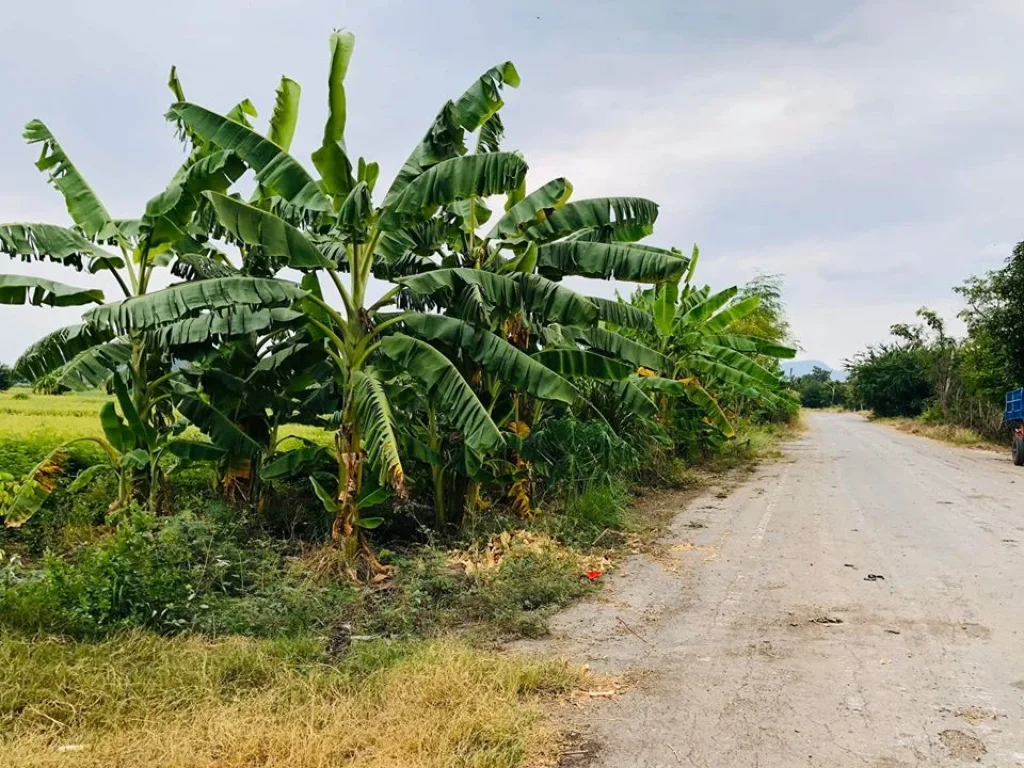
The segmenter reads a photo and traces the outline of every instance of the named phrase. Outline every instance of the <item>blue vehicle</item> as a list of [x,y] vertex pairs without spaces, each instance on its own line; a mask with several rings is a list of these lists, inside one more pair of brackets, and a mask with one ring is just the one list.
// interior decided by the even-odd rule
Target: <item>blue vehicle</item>
[[1020,466],[1024,465],[1024,387],[1006,393],[1005,398],[1004,423],[1012,427],[1012,456],[1015,465]]

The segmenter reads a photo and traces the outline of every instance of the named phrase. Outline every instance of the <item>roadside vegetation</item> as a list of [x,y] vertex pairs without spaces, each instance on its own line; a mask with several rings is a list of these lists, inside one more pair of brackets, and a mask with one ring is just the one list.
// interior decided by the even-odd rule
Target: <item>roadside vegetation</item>
[[972,429],[943,423],[927,422],[919,418],[897,417],[886,418],[876,417],[877,421],[886,424],[902,431],[965,447],[992,447],[1004,450],[1005,446],[988,439]]
[[971,278],[955,289],[967,305],[959,316],[968,330],[963,338],[952,337],[942,316],[924,307],[917,312],[918,322],[892,325],[893,340],[870,347],[847,363],[850,371],[848,402],[851,407],[871,410],[876,416],[912,419],[920,423],[918,432],[959,444],[970,445],[986,442],[1006,446],[1008,432],[1002,421],[1005,393],[1024,384],[1024,315],[1019,297],[1024,286],[1024,243],[1018,244],[1002,268]]
[[[800,409],[782,379],[778,360],[793,355],[777,278],[716,290],[696,282],[698,253],[640,243],[653,232],[659,207],[643,197],[572,199],[572,185],[562,177],[532,187],[522,155],[504,150],[500,109],[520,78],[510,61],[492,68],[441,109],[386,190],[376,163],[351,154],[343,138],[348,113],[344,86],[355,40],[340,31],[330,36],[329,116],[310,172],[290,153],[301,90],[282,78],[268,127],[256,129],[256,108],[247,98],[223,114],[189,102],[172,68],[170,113],[188,157],[168,185],[133,219],[114,218],[43,122],[28,123],[25,139],[43,149],[38,165],[65,200],[73,225],[0,224],[0,251],[27,262],[59,262],[88,283],[103,275],[122,295],[21,275],[0,275],[0,303],[84,307],[83,321],[37,340],[0,380],[0,424],[0,763],[13,766],[78,765],[276,765],[515,766],[553,747],[536,703],[579,685],[580,674],[559,664],[508,659],[491,650],[496,641],[544,634],[549,612],[591,591],[645,525],[630,506],[634,489],[685,484],[770,454]],[[611,280],[640,288],[609,300]],[[585,277],[591,286],[578,292],[561,280]]]

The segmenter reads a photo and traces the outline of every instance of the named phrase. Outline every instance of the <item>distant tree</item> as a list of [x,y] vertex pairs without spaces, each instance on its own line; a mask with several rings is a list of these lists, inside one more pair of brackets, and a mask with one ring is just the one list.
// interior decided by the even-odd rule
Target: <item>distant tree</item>
[[[780,275],[757,275],[740,289],[738,299],[743,300],[755,297],[760,300],[754,310],[745,316],[736,320],[731,326],[731,332],[766,339],[777,344],[796,346],[791,330],[782,296],[782,279]],[[759,355],[757,359],[759,363],[773,370],[781,370],[777,359]]]
[[851,362],[850,397],[859,406],[868,407],[883,415],[922,415],[928,419],[968,427],[996,440],[1006,438],[1002,419],[1004,396],[1007,391],[1024,384],[1024,242],[1017,244],[1001,268],[970,278],[954,290],[965,300],[966,307],[959,315],[967,327],[964,339],[951,336],[942,317],[926,307],[917,311],[917,323],[899,323],[890,328],[897,343],[868,348]]
[[846,404],[846,385],[833,379],[831,370],[815,365],[811,372],[792,380],[792,388],[800,394],[801,406],[809,408],[819,408]]
[[811,408],[822,408],[830,405],[830,398],[831,392],[829,387],[825,382],[811,378],[809,374],[808,376],[800,378],[807,380],[798,385],[797,390],[800,395],[801,403],[804,407]]
[[993,400],[1000,398],[1004,391],[1024,384],[1024,257],[1024,242],[1017,245],[1004,266],[985,275],[972,277],[955,290],[967,301],[967,308],[959,315],[967,325],[969,342],[975,347],[974,372],[978,383]]
[[934,391],[928,363],[927,351],[914,344],[903,344],[872,346],[849,362],[854,400],[879,416],[919,416]]
[[832,379],[832,374],[831,370],[815,365],[810,373],[806,374],[806,378],[810,379],[810,380],[822,383],[829,383]]
[[5,364],[0,363],[0,391],[6,391],[13,385],[14,381],[13,373],[11,368]]

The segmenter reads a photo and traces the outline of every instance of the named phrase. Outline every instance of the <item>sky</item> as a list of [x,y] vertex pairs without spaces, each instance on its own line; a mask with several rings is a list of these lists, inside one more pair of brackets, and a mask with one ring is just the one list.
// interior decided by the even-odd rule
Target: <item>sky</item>
[[[184,155],[164,114],[172,99],[165,81],[175,63],[189,99],[222,112],[245,96],[255,101],[264,127],[281,74],[303,84],[301,115],[292,153],[306,165],[323,132],[330,29],[345,27],[357,36],[347,81],[349,153],[378,160],[388,182],[444,101],[457,96],[488,67],[511,58],[522,76],[522,88],[507,92],[505,148],[523,151],[532,188],[561,175],[573,181],[576,196],[637,195],[655,199],[662,209],[651,244],[702,248],[698,279],[721,289],[761,274],[780,274],[800,357],[820,359],[835,367],[926,304],[952,318],[961,307],[952,289],[967,277],[999,266],[1024,234],[1024,208],[1017,193],[1024,177],[1024,72],[1018,52],[1024,35],[1024,4],[1017,0],[615,0],[521,0],[515,3],[406,0],[221,0],[154,2],[131,0],[40,0],[6,6],[0,17],[0,94],[0,220],[70,223],[61,198],[33,165],[37,151],[20,140],[22,125],[33,117],[45,121],[115,217],[138,217],[147,199],[163,189]],[[0,306],[0,361],[12,362],[39,335],[78,320],[79,310]],[[0,256],[0,272],[41,274],[77,285],[92,281],[116,297],[115,288],[52,265],[27,264]],[[614,287],[600,284],[592,292],[609,296]]]

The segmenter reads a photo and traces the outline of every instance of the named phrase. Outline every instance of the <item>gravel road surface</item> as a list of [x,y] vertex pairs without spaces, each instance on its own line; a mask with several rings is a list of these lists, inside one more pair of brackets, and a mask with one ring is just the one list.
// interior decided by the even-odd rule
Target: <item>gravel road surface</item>
[[[870,423],[855,414],[810,414],[808,431],[787,446],[785,458],[761,466],[726,499],[711,493],[685,505],[653,555],[632,557],[599,599],[577,605],[555,618],[552,638],[530,648],[590,664],[597,673],[634,673],[635,682],[621,695],[579,709],[581,745],[568,750],[562,764],[608,767],[795,768],[799,766],[1024,766],[1024,468],[1014,468],[1007,452],[961,449]],[[646,503],[681,506],[680,496],[666,493]]]

